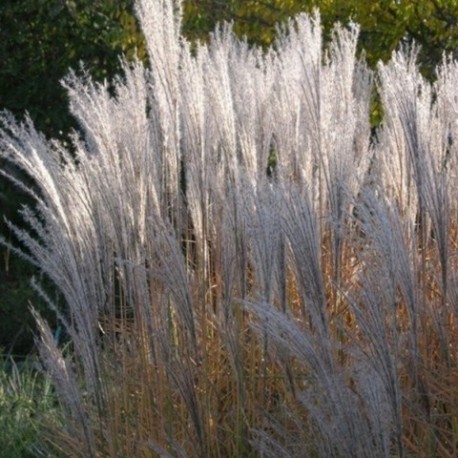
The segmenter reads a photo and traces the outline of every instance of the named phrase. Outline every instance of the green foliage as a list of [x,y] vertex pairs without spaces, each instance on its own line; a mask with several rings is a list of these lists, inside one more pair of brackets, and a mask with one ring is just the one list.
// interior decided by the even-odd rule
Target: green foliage
[[71,67],[78,67],[80,61],[84,62],[95,78],[100,79],[112,76],[119,70],[118,56],[121,52],[132,57],[137,49],[140,57],[144,56],[143,42],[132,12],[132,1],[96,0],[63,1],[59,0],[29,0],[18,2],[14,0],[3,0],[0,5],[0,54],[2,61],[0,80],[1,106],[21,116],[27,109],[39,129],[50,135],[55,136],[67,130],[71,124],[65,92],[58,83]]
[[441,61],[443,53],[455,53],[458,46],[458,13],[456,0],[427,0],[420,2],[413,0],[398,1],[394,0],[380,0],[376,2],[364,2],[360,0],[334,0],[340,15],[340,20],[350,17],[361,26],[360,48],[366,50],[366,55],[369,63],[374,64],[380,59],[386,60],[391,56],[391,52],[402,42],[410,44],[413,40],[421,46],[420,63],[425,73],[431,77],[434,67]]
[[34,369],[31,360],[17,365],[9,358],[0,354],[0,457],[11,458],[24,458],[40,456],[40,452],[43,445],[44,426],[45,422],[55,423],[58,418],[55,398],[51,388],[50,382]]
[[381,0],[370,2],[362,0],[313,0],[306,2],[295,0],[194,0],[185,2],[185,33],[192,38],[205,36],[220,20],[233,20],[236,33],[247,36],[248,41],[269,45],[275,37],[277,24],[300,12],[310,12],[319,7],[326,37],[335,22],[347,23],[351,20],[361,25],[360,50],[364,49],[368,62],[374,66],[379,59],[387,60],[400,42],[410,43],[413,39],[421,46],[420,61],[426,74],[431,77],[434,67],[441,61],[443,52],[455,53],[458,48],[458,13],[456,0],[427,0],[420,2],[413,0],[398,1],[394,0]]

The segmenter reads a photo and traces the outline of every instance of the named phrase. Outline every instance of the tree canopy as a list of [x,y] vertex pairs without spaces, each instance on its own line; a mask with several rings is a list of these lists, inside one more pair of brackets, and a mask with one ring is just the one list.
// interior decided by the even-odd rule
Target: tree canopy
[[70,125],[65,92],[58,82],[67,74],[70,67],[78,67],[80,62],[84,62],[94,77],[100,79],[112,76],[119,68],[118,56],[123,53],[131,57],[137,48],[142,56],[141,37],[132,12],[132,0],[80,0],[76,1],[48,0],[27,0],[19,2],[12,0],[3,0],[0,4],[0,56],[2,63],[0,70],[0,105],[18,115],[28,111],[40,130],[54,136],[67,129]]
[[386,60],[401,42],[410,43],[414,40],[421,46],[420,61],[426,72],[430,72],[433,67],[441,60],[443,52],[457,54],[458,46],[458,8],[455,0],[425,0],[421,2],[414,0],[381,0],[368,2],[363,0],[312,0],[308,1],[294,0],[192,0],[185,2],[185,31],[189,36],[202,38],[204,34],[212,30],[217,22],[223,20],[234,20],[234,29],[238,34],[247,36],[249,41],[268,45],[274,40],[277,24],[301,12],[311,12],[318,7],[326,33],[329,32],[335,22],[347,23],[351,20],[361,26],[360,49],[365,49],[367,59],[372,66],[380,59]]

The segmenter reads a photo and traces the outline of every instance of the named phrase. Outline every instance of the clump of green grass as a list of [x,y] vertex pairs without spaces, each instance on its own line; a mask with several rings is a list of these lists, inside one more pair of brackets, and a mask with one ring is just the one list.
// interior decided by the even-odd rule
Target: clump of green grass
[[45,440],[47,428],[46,424],[56,424],[59,420],[57,401],[49,379],[36,367],[38,363],[36,358],[29,358],[18,363],[12,357],[0,354],[0,456],[7,458],[21,458],[45,456],[49,456],[49,449],[45,449]]

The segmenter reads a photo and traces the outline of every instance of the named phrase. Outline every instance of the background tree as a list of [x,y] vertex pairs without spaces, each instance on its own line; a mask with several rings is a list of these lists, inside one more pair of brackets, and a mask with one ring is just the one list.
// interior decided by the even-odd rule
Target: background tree
[[93,76],[99,79],[113,76],[119,69],[118,56],[122,53],[131,56],[137,51],[140,57],[144,56],[142,39],[132,12],[133,0],[77,0],[29,0],[18,2],[14,0],[3,0],[0,5],[0,54],[2,58],[2,66],[0,72],[0,88],[1,106],[20,116],[27,110],[40,130],[51,136],[57,136],[71,126],[72,122],[68,115],[65,92],[58,81],[66,75],[70,67],[75,68],[83,61]]
[[185,3],[185,33],[192,37],[202,37],[205,32],[213,30],[215,23],[221,20],[234,20],[234,30],[240,35],[246,35],[249,41],[269,45],[274,38],[277,24],[300,12],[311,12],[317,7],[320,11],[323,25],[327,36],[335,22],[347,23],[351,20],[361,25],[360,49],[364,49],[369,63],[374,66],[379,59],[387,60],[401,41],[409,43],[415,40],[422,48],[420,55],[420,62],[425,73],[431,77],[432,69],[442,58],[443,52],[457,54],[458,46],[458,8],[455,0],[425,0],[421,2],[413,0],[381,0],[369,2],[362,0],[311,0],[307,1],[293,0],[190,0]]

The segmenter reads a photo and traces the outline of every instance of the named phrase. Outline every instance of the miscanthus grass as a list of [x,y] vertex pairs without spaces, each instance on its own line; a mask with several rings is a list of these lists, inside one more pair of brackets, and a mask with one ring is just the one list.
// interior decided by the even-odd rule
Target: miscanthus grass
[[[58,314],[71,348],[63,354],[46,323],[36,315],[40,331],[38,343],[43,364],[59,398],[66,421],[54,427],[54,444],[66,456],[289,457],[312,456],[330,457],[453,456],[458,455],[458,257],[458,64],[445,57],[433,85],[424,80],[416,68],[416,49],[398,51],[373,74],[355,54],[359,28],[336,26],[330,44],[324,50],[319,16],[300,15],[284,26],[274,47],[262,51],[233,36],[230,25],[221,26],[206,44],[191,44],[180,34],[181,6],[180,1],[139,0],[136,11],[148,43],[149,65],[123,62],[123,76],[109,83],[95,83],[85,72],[70,73],[63,83],[68,91],[72,111],[80,126],[69,149],[63,144],[43,138],[28,120],[19,124],[7,113],[1,114],[1,154],[13,167],[2,172],[22,187],[12,170],[20,168],[33,180],[34,207],[21,209],[28,231],[11,225],[21,248],[13,248],[51,279],[66,304],[62,310],[35,284],[37,291]],[[372,136],[369,117],[374,84],[383,103],[384,121]]]

